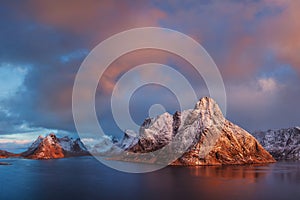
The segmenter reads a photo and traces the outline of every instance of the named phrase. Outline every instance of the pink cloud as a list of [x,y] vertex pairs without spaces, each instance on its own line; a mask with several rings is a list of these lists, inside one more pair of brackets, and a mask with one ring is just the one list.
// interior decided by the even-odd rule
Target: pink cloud
[[263,32],[262,37],[264,37],[266,41],[266,45],[273,49],[277,57],[282,61],[291,65],[300,73],[300,58],[299,54],[300,50],[300,23],[299,21],[300,15],[299,11],[300,7],[300,1],[285,1],[280,3],[284,9],[281,14],[267,20],[263,22],[262,28]]
[[89,37],[90,40],[96,40],[98,42],[111,35],[131,28],[143,26],[153,26],[158,25],[159,20],[165,17],[165,13],[161,10],[154,7],[148,3],[140,1],[134,1],[100,0],[102,1],[94,0],[75,0],[71,2],[58,0],[46,1],[30,0],[30,2],[26,8],[30,11],[35,19],[40,22],[60,29],[70,31],[81,36]]
[[15,139],[0,139],[0,144],[5,144],[9,143],[18,144],[28,144],[32,142],[32,140],[28,140],[24,139],[23,140]]
[[299,12],[300,6],[300,1],[289,1],[265,0],[263,1],[250,1],[246,2],[228,1],[215,1],[205,4],[197,4],[191,1],[187,9],[183,8],[182,4],[176,1],[168,1],[168,6],[172,8],[173,12],[169,13],[163,20],[164,24],[168,24],[169,26],[178,28],[188,34],[193,35],[207,48],[211,50],[209,53],[217,63],[226,79],[246,79],[251,77],[256,74],[260,67],[264,65],[266,61],[266,55],[273,52],[278,63],[279,62],[289,64],[300,73],[300,59],[299,55],[300,49],[300,25],[299,20],[300,16]]

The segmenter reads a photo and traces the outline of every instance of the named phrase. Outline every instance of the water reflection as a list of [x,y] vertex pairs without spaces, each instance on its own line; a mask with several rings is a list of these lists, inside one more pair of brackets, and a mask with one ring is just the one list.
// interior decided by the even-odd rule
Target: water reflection
[[[141,181],[140,181],[147,190],[145,192],[142,188],[140,195],[144,198],[150,197],[155,198],[153,194],[158,192],[163,198],[168,199],[224,199],[224,197],[228,197],[236,199],[255,199],[257,194],[257,185],[260,185],[260,190],[265,186],[261,183],[271,174],[271,169],[269,165],[262,165],[260,166],[210,166],[188,167],[177,167],[179,166],[168,167],[162,170],[152,173],[140,176]],[[142,195],[147,193],[147,196]]]
[[294,183],[300,184],[300,162],[298,161],[294,161],[296,162],[281,162],[280,165],[273,165],[271,166],[272,174],[273,174],[271,178],[273,182],[279,181],[283,183],[292,184],[296,184]]
[[248,166],[204,166],[190,167],[188,168],[191,175],[198,177],[203,177],[218,178],[234,180],[235,179],[241,179],[246,180],[250,183],[256,183],[258,179],[263,177],[270,173],[270,168],[266,165],[256,166],[250,165],[246,165]]

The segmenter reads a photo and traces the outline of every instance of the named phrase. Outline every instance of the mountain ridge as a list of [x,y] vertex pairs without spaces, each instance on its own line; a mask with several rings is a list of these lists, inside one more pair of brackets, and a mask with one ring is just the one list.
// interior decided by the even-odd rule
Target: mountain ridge
[[9,152],[4,150],[0,150],[0,159],[2,158],[17,157],[21,155],[19,154],[17,154]]
[[21,153],[17,154],[2,150],[0,150],[0,158],[19,157],[30,159],[53,159],[69,157],[90,155],[89,153],[79,138],[75,139],[71,138],[67,136],[60,138],[57,137],[54,133],[50,133],[44,137],[40,136],[29,146],[27,150]]
[[[118,145],[131,154],[131,157],[124,156],[119,159],[129,161],[134,160],[135,162],[142,161],[134,157],[134,153],[149,153],[154,152],[165,146],[171,142],[175,135],[179,135],[181,144],[178,145],[179,149],[186,144],[190,143],[192,144],[182,155],[182,156],[170,164],[173,165],[209,165],[240,164],[269,163],[275,162],[274,158],[267,152],[251,134],[224,118],[223,114],[214,100],[208,97],[204,97],[199,100],[193,109],[177,112],[173,115],[165,113],[153,119],[146,119],[139,131],[138,137],[133,137],[129,134],[125,132],[123,140]],[[150,156],[149,161],[156,163],[158,159]],[[167,159],[168,155],[162,155],[166,157],[161,159]],[[193,134],[193,137],[188,137]]]
[[53,133],[51,133],[45,137],[39,136],[32,144],[28,149],[28,150],[22,153],[21,154],[22,157],[32,159],[52,159],[68,157],[77,156],[89,155],[88,151],[87,150],[82,143],[79,138],[77,139],[70,138],[67,136],[60,138],[59,138]]
[[293,127],[274,130],[270,129],[266,131],[256,131],[252,133],[267,151],[269,151],[272,156],[277,160],[300,160],[300,127],[297,126]]
[[[167,146],[173,139],[179,135],[180,144],[174,149],[180,149],[187,143],[191,144],[182,155],[179,159],[175,160],[171,165],[211,165],[234,164],[246,164],[275,162],[274,158],[277,160],[300,160],[300,127],[294,127],[285,129],[262,131],[255,131],[252,135],[243,129],[226,119],[215,101],[207,96],[198,101],[194,108],[180,112],[178,111],[173,114],[165,113],[154,118],[147,118],[141,126],[138,134],[129,130],[125,131],[123,139],[117,142],[115,138],[107,137],[95,144],[87,147],[91,150],[92,154],[105,155],[111,151],[114,153],[119,151],[123,151],[131,154],[132,158],[124,157],[118,158],[125,161],[140,161],[135,159],[135,153],[144,153],[155,152]],[[55,134],[51,133],[44,137],[39,136],[24,153],[17,154],[2,150],[0,150],[0,158],[19,157],[30,159],[52,159],[76,156],[91,155],[79,138],[75,139],[67,137],[58,138]],[[160,159],[164,160],[168,155],[160,155]],[[192,133],[193,137],[189,137],[188,132]],[[150,155],[149,159],[156,160]]]

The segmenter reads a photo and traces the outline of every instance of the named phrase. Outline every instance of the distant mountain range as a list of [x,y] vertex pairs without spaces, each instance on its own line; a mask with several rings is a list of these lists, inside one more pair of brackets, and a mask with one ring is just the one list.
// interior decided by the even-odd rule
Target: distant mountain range
[[[115,158],[126,161],[145,162],[145,160],[139,160],[136,153],[149,153],[146,161],[154,163],[159,162],[159,158],[163,160],[172,155],[171,150],[168,154],[158,155],[152,153],[165,147],[176,138],[175,150],[189,144],[189,145],[178,159],[173,162],[172,165],[214,165],[237,164],[268,163],[278,160],[300,160],[300,128],[298,127],[277,130],[257,131],[251,134],[226,119],[213,99],[206,97],[200,100],[193,109],[177,112],[173,115],[165,113],[155,118],[150,118],[146,119],[140,128],[139,133],[135,133],[132,131],[126,131],[122,140],[117,142],[115,138],[106,137],[96,143],[84,145],[79,138],[74,139],[67,136],[60,138],[52,133],[44,137],[39,136],[25,152],[18,154],[11,153],[6,151],[0,150],[0,158],[17,157],[21,157],[29,159],[52,159],[79,156],[90,155],[89,150],[92,154],[103,155],[117,155]],[[119,156],[121,152],[126,152],[126,156]]]
[[300,160],[300,127],[293,127],[295,128],[290,128],[277,130],[259,131],[254,132],[253,134],[265,149],[270,152],[271,155],[277,160]]

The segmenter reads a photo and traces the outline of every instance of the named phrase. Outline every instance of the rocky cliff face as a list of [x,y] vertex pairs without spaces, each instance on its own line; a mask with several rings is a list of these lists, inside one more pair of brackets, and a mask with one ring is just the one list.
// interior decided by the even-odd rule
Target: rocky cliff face
[[295,128],[282,129],[278,130],[258,131],[254,132],[253,134],[266,150],[269,151],[272,156],[277,160],[300,160],[300,127],[293,127]]
[[[180,158],[169,164],[176,165],[212,165],[235,164],[268,163],[276,161],[273,158],[259,143],[255,138],[246,131],[234,124],[224,118],[218,106],[213,99],[206,97],[200,100],[196,105],[194,109],[188,110],[181,112],[176,112],[173,116],[167,113],[165,113],[153,119],[146,119],[140,129],[137,137],[133,137],[134,134],[125,134],[124,138],[119,146],[129,153],[146,153],[152,152],[154,153],[158,150],[163,148],[172,141],[174,148],[171,150],[185,149]],[[164,159],[175,151],[171,151],[167,154],[151,157],[151,153],[146,160],[141,160],[144,162],[159,163],[159,159]],[[131,158],[126,160],[142,161],[135,157],[131,154]],[[186,148],[184,148],[185,145],[190,145]],[[177,138],[175,143],[173,138]]]
[[35,142],[28,148],[28,150],[22,153],[21,156],[31,159],[51,159],[68,157],[72,156],[76,156],[87,155],[88,153],[87,151],[79,139],[74,140],[66,136],[66,137],[61,138],[57,138],[55,134],[50,134],[45,137],[39,136]]

